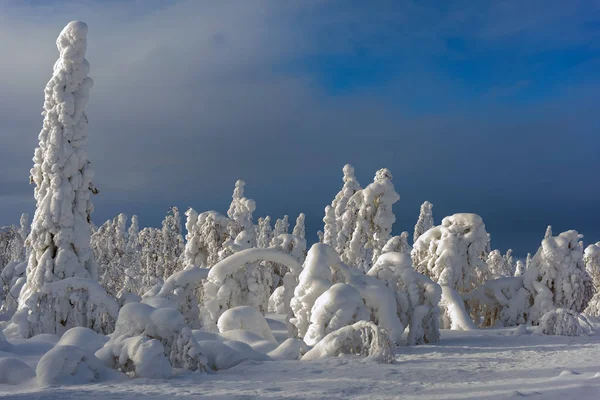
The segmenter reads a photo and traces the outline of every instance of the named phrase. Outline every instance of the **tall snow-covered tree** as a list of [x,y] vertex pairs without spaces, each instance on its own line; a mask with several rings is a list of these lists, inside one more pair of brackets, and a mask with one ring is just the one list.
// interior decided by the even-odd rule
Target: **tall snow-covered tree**
[[182,263],[180,258],[185,246],[182,231],[181,217],[177,207],[171,207],[162,223],[160,250],[160,262],[162,265],[162,278],[166,280],[170,276],[174,273],[182,269]]
[[[340,255],[347,246],[347,242],[351,241],[352,231],[349,230],[354,226],[353,222],[355,219],[357,210],[350,212],[347,211],[349,201],[355,193],[362,189],[355,176],[353,167],[349,164],[348,164],[343,167],[343,186],[340,192],[335,197],[331,205],[333,209],[337,226],[337,237],[336,241],[337,245],[336,249]],[[344,219],[350,219],[353,221],[344,221]]]
[[517,260],[514,276],[516,277],[521,276],[524,274],[525,270],[525,263],[521,260]]
[[335,214],[335,209],[331,206],[327,205],[325,209],[325,216],[323,219],[324,225],[323,238],[322,242],[330,246],[335,249],[337,248],[337,244],[338,228],[337,222]]
[[550,225],[548,225],[545,233],[544,238],[545,239],[552,237],[552,226]]
[[515,272],[515,267],[514,260],[512,255],[513,251],[512,249],[508,249],[504,256],[503,256],[506,268],[506,273],[509,274],[505,276],[513,276]]
[[81,326],[104,331],[114,305],[98,284],[97,268],[90,245],[90,217],[93,210],[91,195],[97,191],[92,183],[93,171],[87,154],[88,122],[85,109],[93,82],[88,76],[89,64],[85,58],[87,26],[84,22],[73,21],[64,28],[56,41],[60,56],[54,67],[54,72],[45,89],[44,116],[43,127],[39,135],[39,146],[35,151],[30,179],[35,186],[36,209],[29,238],[31,249],[27,270],[27,281],[21,292],[18,311],[13,319],[24,338],[41,333],[60,334],[72,327]]
[[583,259],[586,267],[586,271],[590,276],[594,285],[595,293],[593,297],[590,301],[585,311],[586,314],[596,317],[600,317],[600,241],[595,244],[589,245],[585,250],[584,257]]
[[537,323],[545,313],[555,308],[565,308],[577,312],[581,312],[585,309],[593,295],[593,286],[592,279],[586,271],[583,259],[583,253],[578,243],[581,236],[577,231],[571,230],[561,233],[557,236],[551,236],[543,239],[541,246],[532,259],[524,275],[524,285],[533,295],[534,301],[530,313],[530,319],[533,323]]
[[[256,206],[254,200],[249,199],[244,196],[244,192],[245,182],[241,180],[236,181],[234,192],[232,196],[232,201],[228,210],[227,215],[233,222],[233,226],[231,229],[230,235],[233,239],[244,229],[248,234],[252,233],[254,235],[254,229],[252,213],[255,211]],[[253,248],[255,245],[253,242]]]
[[512,276],[512,271],[507,264],[505,258],[499,250],[492,250],[488,255],[486,262],[491,274],[501,276]]
[[433,204],[428,201],[426,201],[421,205],[419,217],[414,229],[413,243],[425,232],[434,226],[433,214],[432,213]]
[[282,234],[287,234],[289,231],[289,219],[288,215],[286,215],[282,218],[276,220],[273,232],[273,238],[275,238]]
[[[368,271],[379,256],[384,246],[391,237],[391,228],[396,219],[392,211],[393,204],[397,202],[400,197],[394,188],[392,181],[392,175],[388,169],[384,168],[376,172],[374,182],[356,193],[348,202],[346,213],[343,217],[344,225],[343,230],[352,232],[351,239],[341,253],[342,260],[348,264],[356,266],[364,271]],[[346,225],[353,224],[351,228]]]
[[262,248],[267,248],[270,244],[273,237],[273,230],[271,224],[271,219],[269,215],[264,218],[258,218],[257,237],[257,247]]
[[305,239],[306,234],[305,233],[305,214],[301,212],[297,218],[296,223],[293,229],[292,234],[300,238]]
[[410,255],[412,248],[408,243],[408,236],[409,236],[408,232],[404,231],[399,236],[395,236],[390,239],[382,249],[382,253],[394,252],[404,254]]

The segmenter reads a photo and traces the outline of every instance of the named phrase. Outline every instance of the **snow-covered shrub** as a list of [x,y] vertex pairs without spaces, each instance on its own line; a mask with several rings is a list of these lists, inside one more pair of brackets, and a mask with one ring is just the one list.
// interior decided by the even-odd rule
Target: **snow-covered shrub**
[[398,316],[403,324],[408,325],[408,345],[438,342],[440,337],[439,326],[440,310],[438,306],[441,298],[441,288],[428,277],[413,270],[410,256],[406,253],[388,252],[381,255],[367,275],[375,277],[385,282],[396,295],[397,311]]
[[204,319],[204,326],[208,328],[215,325],[221,315],[228,309],[243,305],[254,305],[254,298],[265,299],[265,304],[260,307],[254,307],[265,313],[268,307],[269,286],[261,284],[255,279],[255,275],[246,274],[246,266],[265,261],[283,264],[287,266],[293,274],[298,274],[302,267],[295,258],[281,251],[270,249],[251,248],[236,253],[219,262],[210,269],[207,279],[204,283],[204,302],[201,312]]
[[523,281],[523,277],[503,277],[487,281],[487,282],[468,293],[462,295],[463,299],[469,304],[471,317],[479,327],[488,327],[493,326],[499,323],[503,326],[516,326],[519,324],[525,324],[529,319],[529,312],[530,306],[533,300],[531,292],[524,287]]
[[370,317],[359,292],[353,287],[344,283],[337,283],[332,286],[325,292],[317,298],[311,311],[310,324],[303,341],[312,347],[328,334],[341,328],[355,323],[362,320],[368,321]]
[[[84,111],[93,82],[88,76],[89,64],[85,58],[87,26],[84,22],[72,21],[62,31],[56,41],[60,56],[54,67],[53,75],[45,88],[44,117],[43,127],[39,135],[39,146],[35,151],[31,179],[35,186],[36,210],[28,240],[31,250],[27,270],[27,281],[23,287],[19,301],[18,317],[21,334],[27,338],[40,333],[61,333],[74,326],[88,326],[100,331],[106,330],[102,316],[97,313],[103,307],[93,302],[101,297],[90,293],[90,288],[97,284],[97,268],[90,245],[91,226],[90,217],[93,207],[90,198],[92,194],[97,192],[91,181],[94,175],[87,154],[87,117]],[[61,284],[63,279],[76,279],[88,283],[79,282],[76,286]]]
[[119,374],[109,369],[92,353],[84,349],[78,347],[65,345],[57,345],[43,356],[40,360],[36,368],[36,374],[38,383],[44,385],[50,385],[81,384],[119,378]]
[[348,202],[343,221],[342,231],[351,233],[351,238],[340,253],[342,261],[349,265],[357,267],[365,272],[369,270],[381,253],[384,246],[391,237],[391,228],[396,219],[391,208],[400,198],[393,185],[391,172],[384,168],[377,171],[373,182],[365,188],[355,193]]
[[225,331],[220,333],[220,336],[224,338],[226,343],[234,348],[242,350],[239,344],[247,345],[254,351],[265,355],[278,347],[278,345],[276,341],[265,340],[262,336],[250,331],[242,329],[236,329]]
[[[134,372],[136,376],[156,377],[164,375],[166,370],[164,359],[174,368],[182,368],[194,371],[203,371],[205,367],[205,359],[198,344],[189,327],[185,325],[184,318],[177,310],[170,308],[160,308],[156,309],[148,305],[140,303],[128,303],[120,311],[115,330],[110,339],[96,354],[107,366],[127,372]],[[161,365],[157,371],[153,369],[152,364]]]
[[547,335],[578,336],[593,334],[593,327],[584,316],[577,313],[571,310],[562,308],[558,308],[549,311],[543,315],[535,332]]
[[[207,366],[214,371],[229,369],[243,362],[252,358],[248,353],[237,350],[221,341],[217,340],[199,340],[198,342],[207,359]],[[252,355],[256,354],[252,351]]]
[[260,336],[264,339],[276,343],[276,340],[271,331],[263,315],[255,308],[248,306],[239,306],[226,310],[219,318],[217,324],[219,332],[223,333],[228,331],[242,329],[252,332]]
[[441,225],[430,229],[421,235],[414,245],[411,254],[415,268],[419,272],[431,277],[434,281],[443,286],[447,286],[461,293],[466,292],[483,283],[487,277],[487,265],[480,258],[486,245],[488,237],[481,217],[475,214],[454,214],[443,219]]
[[10,261],[0,273],[0,278],[2,285],[2,303],[1,310],[10,314],[14,313],[18,306],[18,300],[20,292],[26,281],[26,276],[27,262],[22,262]]
[[31,367],[30,367],[21,360],[13,357],[4,357],[0,359],[0,384],[17,385],[22,383],[35,377],[35,373]]
[[419,217],[414,229],[413,239],[413,243],[415,243],[421,235],[434,226],[433,214],[432,212],[433,204],[428,201],[426,201],[421,205]]
[[274,360],[300,360],[305,353],[309,350],[309,348],[304,341],[299,339],[293,338],[288,338],[275,349],[268,353],[269,357]]
[[390,340],[385,331],[372,322],[360,321],[352,325],[347,326],[330,333],[326,336],[314,347],[302,357],[302,361],[308,361],[312,360],[338,356],[342,354],[356,355],[363,357],[367,357],[375,361],[386,363],[391,363],[394,359]]
[[284,296],[285,290],[284,286],[279,286],[281,287],[276,288],[272,294],[269,299],[268,312],[280,314],[286,314],[285,305],[285,300]]
[[92,353],[94,353],[105,345],[109,340],[107,336],[101,335],[87,328],[79,327],[74,327],[65,332],[56,345],[65,345],[78,347],[86,350]]
[[579,245],[578,241],[581,236],[574,229],[562,233],[557,236],[550,236],[544,239],[541,246],[533,258],[524,275],[524,285],[533,295],[533,304],[531,308],[530,321],[536,325],[542,316],[555,308],[563,308],[577,312],[582,312],[587,306],[593,295],[593,286],[592,279],[586,271],[583,261],[583,251]]

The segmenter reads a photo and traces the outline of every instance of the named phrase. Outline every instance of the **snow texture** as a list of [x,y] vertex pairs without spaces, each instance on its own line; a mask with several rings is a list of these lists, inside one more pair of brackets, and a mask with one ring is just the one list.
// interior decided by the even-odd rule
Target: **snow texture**
[[15,385],[23,384],[36,376],[34,371],[28,365],[18,358],[10,357],[0,358],[0,384]]
[[239,306],[227,310],[219,317],[217,325],[220,333],[222,333],[233,330],[243,329],[254,333],[266,340],[277,343],[263,315],[255,308],[248,306]]

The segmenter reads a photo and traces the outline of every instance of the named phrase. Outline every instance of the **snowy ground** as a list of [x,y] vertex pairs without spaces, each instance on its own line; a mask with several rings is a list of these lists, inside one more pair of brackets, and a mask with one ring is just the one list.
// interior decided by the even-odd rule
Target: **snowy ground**
[[[275,399],[432,399],[493,399],[526,397],[533,399],[600,399],[600,335],[585,337],[540,336],[529,334],[513,336],[514,328],[492,330],[466,331],[443,331],[440,344],[414,347],[401,347],[397,349],[395,363],[388,365],[344,357],[321,361],[307,362],[293,361],[245,362],[231,369],[212,374],[182,373],[169,380],[134,379],[129,381],[78,386],[37,387],[32,383],[20,387],[0,386],[0,397],[19,399],[76,399],[85,398],[112,399],[157,399],[172,398],[235,399],[270,398]],[[0,357],[15,355],[34,367],[41,354],[49,349],[56,339],[48,336],[15,343],[12,354],[0,353]],[[281,323],[270,320],[271,326],[281,328]],[[283,334],[276,328],[275,335],[280,339]]]

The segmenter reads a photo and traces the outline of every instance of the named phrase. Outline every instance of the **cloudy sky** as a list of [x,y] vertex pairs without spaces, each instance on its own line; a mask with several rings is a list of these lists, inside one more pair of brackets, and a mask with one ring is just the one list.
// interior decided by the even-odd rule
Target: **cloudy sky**
[[586,243],[600,241],[600,0],[415,1],[401,0],[354,1],[316,0],[289,1],[243,0],[234,1],[98,0],[0,0],[0,225],[18,222],[20,213],[34,210],[33,189],[27,181],[42,119],[43,90],[58,54],[54,42],[63,25],[76,18],[88,22],[88,58],[95,83],[87,111],[90,122],[90,156],[96,171],[95,221],[99,223],[121,212],[140,215],[140,224],[158,226],[169,205],[226,212],[235,180],[247,181],[247,196],[257,200],[256,216],[307,213],[307,229],[315,239],[325,207],[341,187],[342,166],[353,163],[360,183],[369,184],[378,168],[389,167],[401,198],[394,210],[398,219],[394,231],[412,230],[422,201],[432,201],[436,220],[459,211],[481,214],[496,249],[514,248],[519,257],[536,250],[548,223],[557,231],[576,229],[585,235]]

